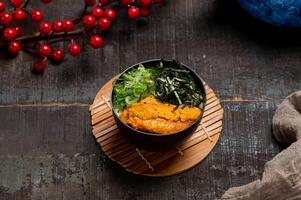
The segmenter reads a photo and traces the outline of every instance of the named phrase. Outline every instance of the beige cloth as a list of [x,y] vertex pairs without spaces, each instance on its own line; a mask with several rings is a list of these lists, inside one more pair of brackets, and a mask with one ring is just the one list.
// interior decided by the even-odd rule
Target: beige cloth
[[273,134],[278,141],[287,144],[292,144],[288,148],[277,155],[270,161],[265,164],[263,175],[261,180],[257,180],[244,186],[230,188],[222,197],[222,199],[233,200],[243,199],[246,200],[301,200],[301,90],[287,97],[279,106],[273,118]]

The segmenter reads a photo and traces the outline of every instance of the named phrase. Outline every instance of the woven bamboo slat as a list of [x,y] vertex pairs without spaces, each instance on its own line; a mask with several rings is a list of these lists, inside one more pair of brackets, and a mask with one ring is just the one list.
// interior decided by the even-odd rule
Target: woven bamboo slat
[[222,131],[222,123],[224,110],[221,106],[219,99],[215,95],[214,91],[209,86],[205,84],[207,102],[205,106],[204,115],[198,128],[191,136],[176,148],[167,150],[160,152],[150,152],[139,149],[134,146],[127,141],[123,134],[119,131],[112,114],[109,102],[112,85],[115,78],[113,78],[101,88],[95,98],[94,102],[90,107],[92,129],[93,135],[103,151],[108,157],[122,166],[126,170],[132,173],[148,176],[169,176],[183,172],[191,168],[203,160],[210,152],[216,144]]

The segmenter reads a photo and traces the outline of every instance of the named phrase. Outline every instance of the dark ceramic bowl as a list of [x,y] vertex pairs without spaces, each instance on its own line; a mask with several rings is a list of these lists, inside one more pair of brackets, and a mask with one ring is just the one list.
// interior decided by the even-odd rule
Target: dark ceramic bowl
[[[156,151],[169,148],[175,147],[178,145],[189,136],[193,133],[198,126],[203,116],[204,106],[206,103],[206,97],[204,85],[202,79],[192,70],[184,64],[180,63],[182,66],[191,72],[191,74],[195,80],[196,85],[198,86],[204,98],[203,104],[202,111],[201,115],[196,119],[194,123],[185,129],[171,134],[164,134],[166,135],[150,133],[137,130],[126,124],[121,120],[115,110],[113,109],[113,115],[119,128],[126,136],[131,143],[137,147],[140,148],[151,151]],[[133,68],[138,67],[139,64],[143,64],[145,67],[152,66],[158,66],[162,60],[165,67],[174,63],[175,62],[171,60],[159,59],[152,59],[154,60],[149,60],[138,63],[130,67],[123,72],[118,76],[120,76]],[[113,89],[112,89],[111,98],[111,104],[113,108],[112,102],[112,97]],[[112,88],[114,87],[115,82],[114,82]]]

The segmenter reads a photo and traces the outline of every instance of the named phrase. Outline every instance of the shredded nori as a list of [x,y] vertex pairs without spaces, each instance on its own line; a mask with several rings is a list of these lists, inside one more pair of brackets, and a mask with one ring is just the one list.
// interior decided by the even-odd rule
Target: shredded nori
[[190,72],[182,66],[176,62],[173,62],[172,66],[165,66],[167,67],[161,65],[161,70],[160,74],[156,77],[155,84],[155,95],[159,100],[176,105],[186,105],[194,107],[202,106],[203,98],[201,91],[197,87],[194,79]]

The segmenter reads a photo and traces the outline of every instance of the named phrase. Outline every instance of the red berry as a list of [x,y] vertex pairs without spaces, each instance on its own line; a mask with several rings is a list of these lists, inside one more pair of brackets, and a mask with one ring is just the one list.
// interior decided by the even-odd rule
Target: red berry
[[142,7],[148,7],[152,4],[152,0],[140,0],[140,3]]
[[124,6],[128,6],[132,4],[133,2],[133,0],[121,0],[121,5]]
[[98,19],[99,18],[103,16],[104,12],[102,8],[98,6],[94,8],[93,8],[91,12],[91,13],[94,17]]
[[38,51],[40,56],[45,57],[49,57],[52,51],[50,46],[46,44],[43,44],[39,46]]
[[20,27],[15,27],[16,33],[16,37],[21,35],[22,31],[22,28]]
[[134,6],[131,6],[128,10],[128,17],[131,19],[135,19],[139,17],[140,13],[139,8]]
[[109,19],[105,17],[103,17],[99,19],[98,24],[99,28],[102,30],[107,30],[111,27],[111,23]]
[[5,6],[6,7],[4,2],[2,1],[0,1],[0,12],[3,12],[5,10]]
[[85,4],[90,7],[94,6],[96,4],[96,0],[84,0]]
[[51,23],[44,21],[40,23],[39,30],[42,34],[47,35],[52,31],[52,28]]
[[14,19],[19,22],[21,22],[25,20],[26,16],[26,14],[24,10],[22,9],[15,9],[14,13],[13,14]]
[[20,7],[23,2],[23,0],[10,0],[9,3],[9,4],[15,8],[16,8]]
[[57,33],[58,32],[62,32],[63,30],[63,28],[62,21],[56,20],[55,22],[54,20],[52,27],[55,33],[56,32]]
[[74,26],[74,24],[72,20],[70,19],[66,19],[64,20],[63,20],[62,24],[63,30],[64,32],[68,32],[73,30]]
[[80,46],[79,45],[75,43],[71,43],[68,47],[69,54],[73,56],[78,56],[80,54],[81,50]]
[[48,3],[52,1],[50,0],[41,0],[41,2],[46,3]]
[[96,48],[100,48],[102,46],[103,40],[101,36],[96,35],[92,35],[90,38],[89,43],[91,47]]
[[87,15],[83,17],[83,25],[86,29],[90,29],[94,27],[96,22],[95,16],[94,18],[92,15]]
[[52,55],[52,57],[53,61],[58,62],[62,62],[64,58],[65,54],[64,55],[64,51],[63,49],[57,48],[58,49],[54,49]]
[[21,49],[21,43],[18,41],[11,41],[8,45],[8,49],[9,53],[14,54],[18,54]]
[[32,69],[33,72],[39,74],[43,73],[47,66],[47,60],[45,59],[41,59],[43,60],[38,60],[34,62],[34,65]]
[[37,22],[41,21],[43,18],[43,12],[42,12],[38,10],[33,10],[31,13],[31,17],[32,21]]
[[11,27],[7,28],[3,31],[3,34],[4,40],[9,41],[13,40],[17,36],[17,32],[15,28]]
[[109,8],[104,11],[104,16],[110,19],[110,21],[111,21],[115,20],[116,16],[116,14],[115,10],[111,9],[113,8]]
[[150,8],[148,7],[142,7],[140,10],[140,15],[144,17],[145,17],[149,16],[150,12]]
[[3,12],[1,15],[0,21],[3,25],[7,26],[8,25],[12,22],[13,18],[11,14],[7,12]]

